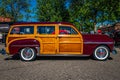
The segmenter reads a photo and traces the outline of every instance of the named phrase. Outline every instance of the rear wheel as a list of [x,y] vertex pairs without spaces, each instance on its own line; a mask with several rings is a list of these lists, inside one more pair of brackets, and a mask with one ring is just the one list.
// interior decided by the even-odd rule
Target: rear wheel
[[23,48],[20,52],[20,56],[21,60],[26,61],[31,61],[35,60],[36,56],[35,50],[32,48]]
[[110,51],[109,51],[108,47],[104,46],[98,46],[95,50],[93,55],[94,59],[102,61],[105,60],[107,60],[110,55]]

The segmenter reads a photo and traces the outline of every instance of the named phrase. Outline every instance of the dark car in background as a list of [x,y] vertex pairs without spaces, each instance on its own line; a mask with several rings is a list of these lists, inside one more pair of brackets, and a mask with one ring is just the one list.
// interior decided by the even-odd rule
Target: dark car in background
[[115,45],[118,46],[120,43],[120,31],[116,31],[114,34]]

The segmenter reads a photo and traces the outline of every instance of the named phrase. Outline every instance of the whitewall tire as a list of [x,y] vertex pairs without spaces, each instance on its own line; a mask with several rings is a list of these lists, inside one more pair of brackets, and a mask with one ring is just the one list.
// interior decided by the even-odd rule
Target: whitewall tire
[[26,61],[31,61],[35,60],[36,56],[35,50],[32,48],[23,48],[20,52],[20,56],[21,60]]
[[102,61],[105,60],[107,60],[110,55],[110,52],[108,47],[104,46],[98,46],[95,50],[93,55],[94,59]]

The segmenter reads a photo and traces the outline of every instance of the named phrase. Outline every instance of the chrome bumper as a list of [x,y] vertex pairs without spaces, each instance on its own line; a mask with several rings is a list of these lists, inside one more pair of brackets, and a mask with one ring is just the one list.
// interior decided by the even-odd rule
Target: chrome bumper
[[112,54],[115,54],[113,55],[117,54],[117,50],[113,49],[115,50],[112,50]]

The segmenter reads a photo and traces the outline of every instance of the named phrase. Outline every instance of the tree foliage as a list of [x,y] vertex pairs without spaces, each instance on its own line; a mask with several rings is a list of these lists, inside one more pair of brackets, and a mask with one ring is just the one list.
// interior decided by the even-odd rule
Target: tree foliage
[[[88,31],[88,30],[92,30],[96,31],[96,24],[101,22],[101,23],[107,20],[110,21],[114,21],[112,22],[120,20],[120,1],[118,0],[37,0],[37,19],[40,21],[65,21],[74,23],[80,30],[85,29]],[[69,3],[69,5],[66,4]]]
[[8,17],[11,18],[13,22],[20,21],[18,20],[23,19],[24,16],[25,18],[25,14],[28,12],[30,12],[29,8],[29,4],[28,0],[0,0],[1,4],[0,5],[0,16]]
[[49,22],[58,21],[67,21],[69,16],[68,15],[67,16],[68,12],[65,6],[65,0],[37,0],[37,19],[40,21],[51,21]]
[[[77,22],[76,23],[78,23],[82,26],[85,26],[87,30],[88,28],[89,30],[94,28],[94,31],[96,31],[96,24],[100,22],[103,22],[107,20],[113,21],[118,20],[120,19],[120,4],[119,0],[114,1],[116,0],[71,0],[71,4],[69,9],[70,13],[71,20],[75,23],[75,22],[74,22],[77,18]],[[78,24],[77,26],[79,26]]]
[[[83,30],[83,29],[87,31],[92,30],[96,31],[96,24],[98,23],[102,23],[106,21],[108,21],[115,22],[120,21],[120,1],[118,0],[36,0],[36,7],[35,9],[36,13],[36,17],[38,21],[42,21],[42,22],[46,21],[53,22],[70,22],[74,24],[75,24],[78,29]],[[30,6],[30,1],[33,1],[31,0],[0,0],[0,16],[10,17],[14,22],[17,21],[19,21],[26,17],[26,19],[27,21],[30,16],[31,18],[30,13],[31,15]]]

